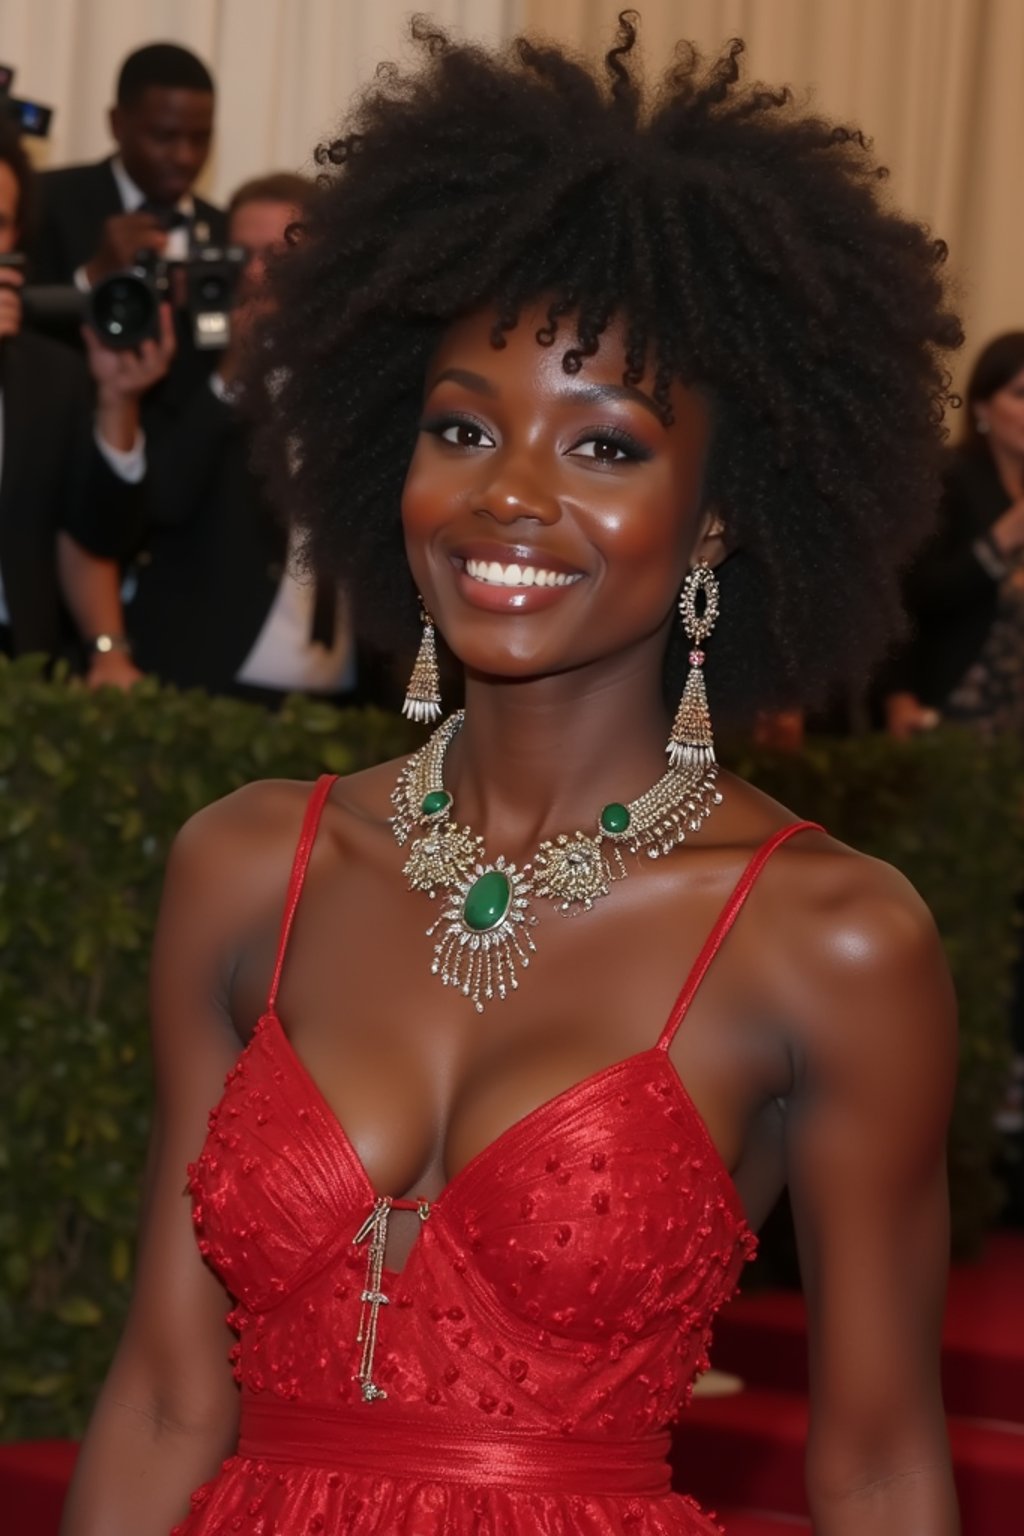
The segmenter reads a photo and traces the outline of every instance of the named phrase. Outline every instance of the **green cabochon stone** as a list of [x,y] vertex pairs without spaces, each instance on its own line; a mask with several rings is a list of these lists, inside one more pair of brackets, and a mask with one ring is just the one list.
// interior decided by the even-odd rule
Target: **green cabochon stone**
[[630,814],[626,806],[620,803],[612,802],[605,806],[601,814],[600,823],[602,830],[610,834],[619,834],[627,830],[630,823]]
[[476,932],[485,932],[497,926],[507,914],[511,899],[511,889],[509,879],[499,870],[492,870],[477,879],[472,885],[466,895],[463,908],[463,915],[466,926]]

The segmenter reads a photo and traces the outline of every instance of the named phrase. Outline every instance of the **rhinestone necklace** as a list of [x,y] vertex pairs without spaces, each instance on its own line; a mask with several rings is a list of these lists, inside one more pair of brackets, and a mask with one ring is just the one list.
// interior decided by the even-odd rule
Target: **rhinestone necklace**
[[715,788],[717,763],[672,768],[645,793],[626,804],[611,802],[602,808],[593,834],[577,830],[544,841],[521,870],[500,855],[493,863],[485,862],[482,838],[452,818],[453,797],[443,786],[443,768],[447,752],[464,721],[464,710],[447,718],[403,768],[391,797],[395,813],[389,820],[400,848],[417,832],[403,869],[411,888],[435,899],[444,891],[442,911],[425,933],[436,940],[431,969],[444,985],[457,987],[481,1013],[486,1002],[503,999],[519,985],[518,970],[528,968],[530,952],[534,952],[532,897],[551,901],[559,913],[570,916],[590,910],[596,900],[608,894],[610,883],[627,875],[620,847],[655,858],[667,854],[695,832],[723,797]]

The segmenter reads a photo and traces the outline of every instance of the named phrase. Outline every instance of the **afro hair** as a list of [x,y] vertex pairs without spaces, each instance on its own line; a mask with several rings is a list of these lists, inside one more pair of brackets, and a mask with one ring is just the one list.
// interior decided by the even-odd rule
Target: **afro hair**
[[[491,306],[496,348],[530,300],[550,304],[537,343],[561,348],[568,373],[594,352],[613,313],[627,324],[627,384],[650,370],[664,411],[673,378],[707,390],[716,425],[705,487],[733,551],[722,568],[722,618],[708,654],[711,703],[734,718],[786,702],[818,703],[864,679],[901,627],[899,569],[929,530],[938,498],[943,414],[950,399],[944,352],[961,344],[960,324],[947,307],[943,245],[883,200],[884,175],[861,132],[798,110],[788,89],[742,83],[738,39],[710,63],[684,43],[655,91],[642,87],[635,15],[626,11],[601,69],[551,44],[519,38],[498,52],[456,42],[423,17],[412,22],[419,67],[381,66],[336,139],[318,150],[319,194],[272,274],[279,302],[258,349],[265,413],[257,454],[303,537],[312,568],[350,583],[360,619],[393,649],[411,648],[419,612],[401,544],[400,500],[419,420],[425,369],[443,331],[461,316]],[[668,691],[680,686],[686,642],[675,636],[665,665]]]

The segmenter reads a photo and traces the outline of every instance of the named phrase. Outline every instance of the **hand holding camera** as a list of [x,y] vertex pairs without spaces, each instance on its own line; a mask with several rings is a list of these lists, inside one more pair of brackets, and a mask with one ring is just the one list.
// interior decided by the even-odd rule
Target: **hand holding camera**
[[170,304],[162,303],[158,314],[159,334],[156,339],[142,339],[134,349],[115,349],[105,345],[91,326],[85,325],[81,330],[91,375],[97,387],[96,424],[101,437],[112,446],[126,452],[135,444],[139,427],[138,405],[142,395],[166,375],[176,349],[173,315]]
[[167,245],[167,230],[152,211],[140,211],[119,214],[109,218],[104,222],[101,242],[97,253],[85,267],[85,274],[91,286],[123,270],[134,266],[140,252],[145,251],[159,256]]

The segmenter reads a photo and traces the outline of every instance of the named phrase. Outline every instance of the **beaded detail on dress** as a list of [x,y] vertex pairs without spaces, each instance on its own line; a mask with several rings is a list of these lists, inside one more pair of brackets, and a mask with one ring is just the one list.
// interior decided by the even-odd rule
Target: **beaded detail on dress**
[[[389,1300],[380,1312],[372,1378],[381,1395],[367,1402],[362,1387],[364,1344],[357,1339],[367,1276],[367,1242],[356,1243],[379,1198],[343,1128],[293,1050],[275,1009],[278,967],[270,1005],[228,1079],[189,1181],[198,1246],[235,1301],[228,1320],[238,1337],[231,1354],[243,1401],[240,1450],[192,1498],[192,1511],[174,1536],[306,1536],[463,1536],[686,1536],[718,1529],[690,1500],[669,1491],[665,1432],[686,1406],[695,1376],[705,1367],[712,1320],[755,1248],[736,1190],[667,1053],[668,1043],[771,848],[765,847],[712,935],[657,1044],[579,1082],[517,1122],[458,1173],[430,1206],[401,1272],[378,1266],[379,1289]],[[299,894],[290,893],[280,960]]]

